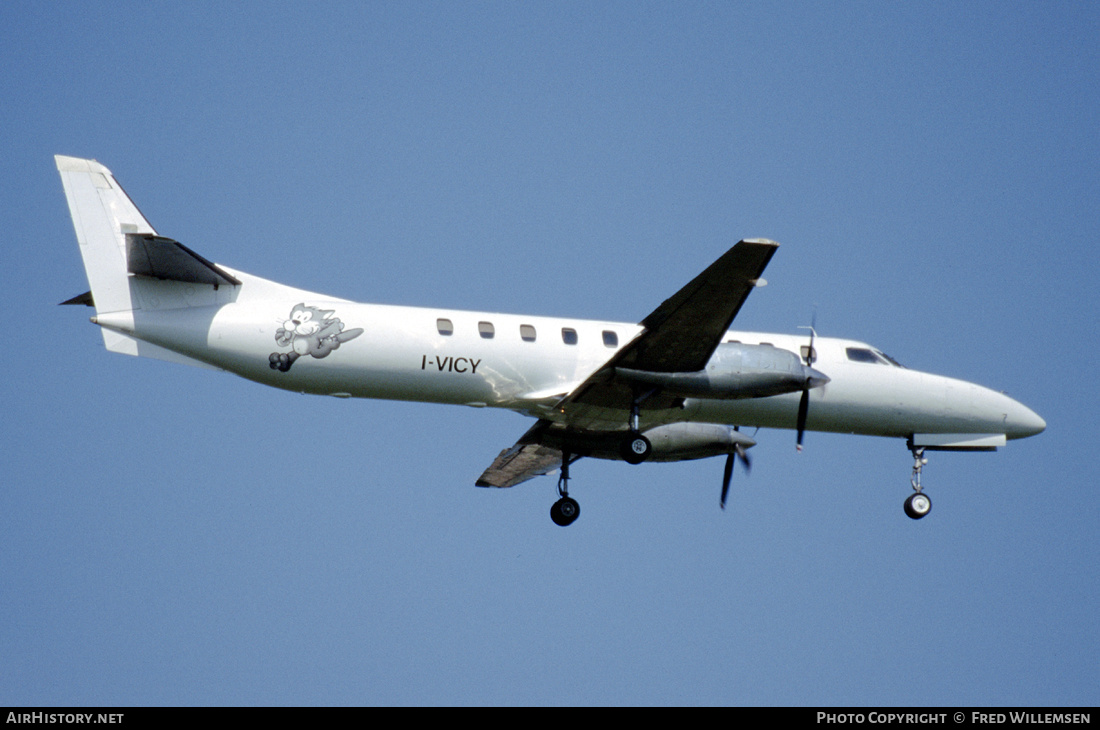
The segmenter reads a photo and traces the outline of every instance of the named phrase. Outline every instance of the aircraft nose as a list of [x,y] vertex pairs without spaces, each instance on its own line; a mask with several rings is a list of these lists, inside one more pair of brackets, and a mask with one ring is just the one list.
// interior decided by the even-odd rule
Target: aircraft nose
[[1046,429],[1046,421],[1033,411],[1019,402],[1005,396],[1008,403],[1005,418],[1006,438],[1011,439],[1024,438],[1038,434]]

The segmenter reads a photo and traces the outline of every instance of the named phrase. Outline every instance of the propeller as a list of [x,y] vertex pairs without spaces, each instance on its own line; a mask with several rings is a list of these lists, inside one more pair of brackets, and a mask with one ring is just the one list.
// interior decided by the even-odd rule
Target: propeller
[[801,329],[808,329],[810,333],[809,345],[804,350],[803,362],[806,375],[799,404],[796,425],[797,432],[796,449],[801,452],[808,414],[809,402],[809,393],[812,388],[821,386],[828,382],[829,378],[811,367],[816,358],[816,352],[814,348],[814,341],[816,334],[816,317],[817,311],[815,306],[810,326],[800,326]]
[[720,506],[724,511],[726,503],[735,462],[738,459],[740,459],[747,475],[751,470],[751,462],[748,456],[746,448],[740,444],[734,444],[734,451],[730,452],[727,457],[724,470],[723,481],[720,502]]
[[808,413],[809,399],[809,387],[807,384],[803,389],[799,404],[796,428],[797,428],[797,434],[796,447],[797,451],[802,452],[802,446]]

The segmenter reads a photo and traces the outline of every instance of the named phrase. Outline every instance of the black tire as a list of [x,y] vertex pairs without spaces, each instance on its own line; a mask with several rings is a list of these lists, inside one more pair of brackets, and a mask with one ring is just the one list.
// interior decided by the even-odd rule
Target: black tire
[[623,460],[631,464],[640,464],[649,458],[652,453],[652,447],[651,443],[647,437],[640,433],[635,432],[627,435],[622,442],[620,449],[620,454]]
[[931,508],[931,501],[929,497],[922,493],[915,493],[905,500],[904,507],[906,515],[915,520],[921,519],[928,514]]
[[579,515],[580,510],[579,505],[576,501],[569,497],[563,497],[553,504],[550,511],[552,521],[559,526],[567,526],[576,520]]

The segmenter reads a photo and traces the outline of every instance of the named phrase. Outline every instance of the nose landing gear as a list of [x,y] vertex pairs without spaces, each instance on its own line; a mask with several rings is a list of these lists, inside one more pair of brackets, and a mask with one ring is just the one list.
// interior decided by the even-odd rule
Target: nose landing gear
[[918,520],[927,515],[932,506],[930,498],[922,492],[921,475],[923,467],[929,462],[924,456],[924,448],[920,448],[910,445],[910,449],[914,457],[914,462],[911,479],[911,483],[915,493],[909,496],[904,503],[904,511],[911,519]]

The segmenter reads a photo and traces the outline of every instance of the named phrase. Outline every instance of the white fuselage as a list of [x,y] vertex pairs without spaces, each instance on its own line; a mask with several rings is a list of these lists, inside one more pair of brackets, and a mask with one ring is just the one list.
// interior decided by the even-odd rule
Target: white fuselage
[[[234,271],[244,281],[239,290],[187,300],[176,282],[162,282],[165,296],[182,306],[167,308],[148,307],[94,318],[101,326],[261,383],[298,392],[346,397],[388,399],[503,408],[554,420],[554,405],[642,331],[638,324],[437,309],[363,304],[311,294]],[[817,336],[813,367],[827,375],[831,382],[811,390],[807,428],[811,430],[900,437],[922,434],[990,435],[1010,439],[1036,434],[1046,425],[1034,412],[1007,396],[975,384],[900,367],[864,343]],[[687,398],[677,413],[662,412],[660,420],[705,422],[755,427],[795,428],[799,392],[767,397],[736,399]],[[302,303],[330,312],[347,327],[363,331],[326,356],[310,357],[304,344],[296,343],[299,357],[286,373],[272,368],[268,356],[296,348],[277,344],[290,312]],[[770,345],[798,354],[809,336],[732,332],[723,341]],[[608,413],[607,428],[626,428],[626,414]],[[156,288],[147,281],[136,297],[156,297]]]
[[158,235],[107,169],[95,160],[55,156],[91,290],[64,303],[93,305],[107,350],[221,369],[280,389],[345,398],[375,398],[510,409],[538,419],[513,445],[501,451],[475,484],[503,489],[558,469],[558,499],[550,509],[554,523],[565,526],[576,520],[580,505],[568,495],[569,466],[580,457],[622,460],[632,464],[726,456],[720,504],[724,507],[736,460],[748,467],[747,449],[756,443],[738,427],[795,428],[799,449],[806,429],[904,438],[915,459],[905,514],[920,520],[932,507],[920,484],[925,449],[988,450],[1044,430],[1041,417],[1009,397],[972,383],[906,369],[865,343],[833,338],[727,331],[752,290],[766,284],[762,274],[779,244],[763,237],[742,239],[637,324],[480,312],[364,304],[293,288],[210,262],[178,241]]

